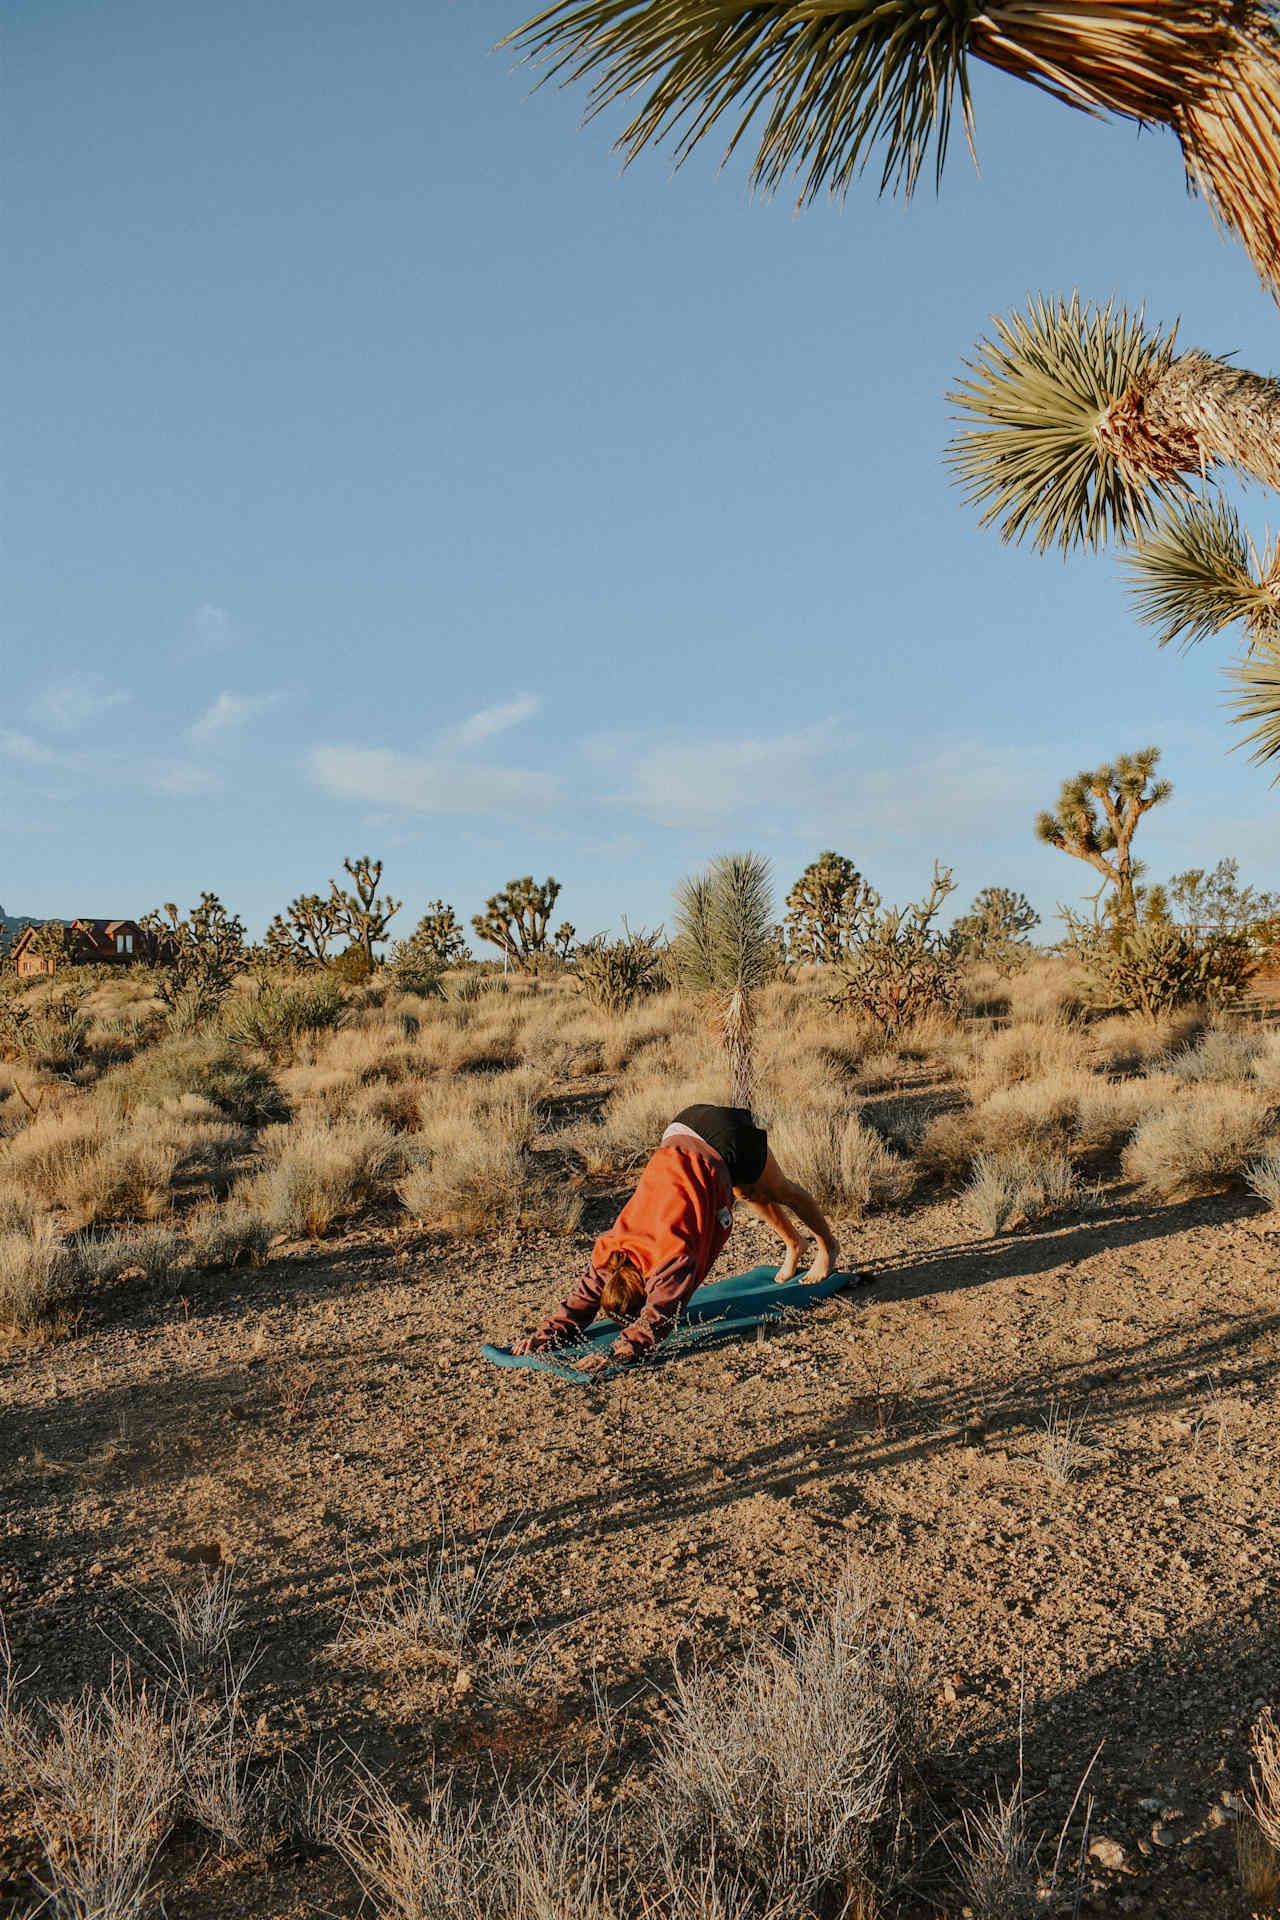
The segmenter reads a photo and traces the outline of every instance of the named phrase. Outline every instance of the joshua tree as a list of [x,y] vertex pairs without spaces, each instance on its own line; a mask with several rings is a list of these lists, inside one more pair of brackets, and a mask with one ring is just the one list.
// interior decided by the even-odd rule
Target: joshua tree
[[277,914],[269,924],[265,938],[266,955],[274,962],[300,966],[325,965],[330,957],[330,944],[338,935],[347,931],[346,915],[332,894],[329,898],[315,894],[297,897],[289,903],[283,914]]
[[206,892],[185,919],[175,903],[169,902],[139,922],[171,964],[159,973],[156,989],[165,1004],[173,1008],[187,988],[206,1009],[215,1004],[229,988],[245,957],[244,927],[238,916],[229,915],[217,895]]
[[950,398],[978,424],[962,428],[949,452],[970,501],[983,508],[981,524],[997,523],[1006,542],[1029,538],[1038,549],[1104,546],[1109,536],[1124,541],[1157,524],[1162,511],[1191,495],[1191,482],[1220,466],[1280,488],[1280,381],[1245,371],[1198,350],[1176,352],[1176,328],[1163,335],[1122,306],[1084,304],[1077,292],[1068,300],[1033,297],[1025,312],[995,319],[996,338],[981,340],[964,380]]
[[1114,890],[1115,918],[1121,931],[1137,928],[1138,904],[1135,886],[1139,870],[1132,853],[1132,842],[1142,815],[1169,798],[1173,790],[1169,781],[1151,779],[1161,754],[1159,748],[1149,747],[1091,772],[1083,771],[1063,783],[1056,812],[1041,812],[1036,821],[1037,838],[1093,866]]
[[567,961],[576,936],[576,927],[571,923],[564,921],[554,934],[554,946],[557,954],[562,961]]
[[762,856],[750,852],[722,856],[702,873],[683,880],[675,890],[677,935],[671,952],[680,983],[708,997],[715,1010],[716,1026],[728,1057],[734,1105],[750,1107],[753,1087],[753,996],[772,976],[778,959],[769,864]]
[[769,193],[795,170],[803,204],[825,189],[842,195],[878,149],[880,186],[911,193],[933,145],[939,181],[957,108],[972,152],[974,133],[966,63],[979,59],[1088,112],[1170,127],[1180,143],[1189,183],[1203,194],[1216,220],[1244,244],[1261,278],[1275,292],[1280,281],[1280,39],[1273,9],[1259,0],[986,0],[675,0],[556,0],[508,38],[534,59],[549,62],[549,78],[590,82],[588,117],[638,94],[639,103],[617,142],[629,158],[672,135],[677,166],[711,131],[727,128],[726,158],[761,115],[752,183]]
[[32,937],[32,951],[52,963],[54,968],[67,963],[70,955],[70,934],[66,925],[59,920],[54,919],[41,924]]
[[472,917],[472,925],[478,939],[497,946],[517,965],[524,965],[532,955],[546,951],[549,920],[562,887],[551,875],[539,886],[530,875],[510,881],[505,889],[487,901],[485,915]]
[[430,904],[406,943],[439,969],[457,965],[471,958],[470,950],[452,906],[438,899]]
[[389,897],[379,898],[377,892],[383,869],[383,861],[364,856],[354,859],[344,858],[343,866],[353,883],[353,891],[343,891],[336,880],[331,881],[330,905],[337,918],[336,930],[345,934],[352,944],[363,948],[368,970],[374,965],[373,945],[385,939],[390,921],[403,903]]
[[1161,646],[1173,641],[1186,647],[1239,624],[1247,642],[1246,654],[1228,670],[1238,691],[1233,703],[1237,723],[1251,726],[1243,744],[1253,743],[1253,760],[1263,762],[1280,756],[1280,549],[1268,542],[1260,553],[1242,527],[1235,509],[1223,501],[1211,506],[1198,499],[1171,513],[1125,557],[1138,618],[1155,629]]
[[828,849],[806,868],[787,895],[786,931],[789,956],[795,962],[823,965],[839,963],[847,948],[851,915],[868,888],[857,868],[844,856]]
[[1023,894],[1000,886],[982,889],[966,914],[957,919],[950,931],[950,940],[954,949],[965,957],[976,960],[1001,958],[1010,954],[1012,949],[1028,947],[1028,934],[1040,923],[1040,917]]

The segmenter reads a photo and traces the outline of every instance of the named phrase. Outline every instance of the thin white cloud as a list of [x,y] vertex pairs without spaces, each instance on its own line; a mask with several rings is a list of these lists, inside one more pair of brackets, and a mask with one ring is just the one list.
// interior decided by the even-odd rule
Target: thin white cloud
[[187,621],[185,633],[185,649],[190,655],[201,656],[223,651],[231,645],[235,637],[232,622],[226,610],[211,603],[203,603]]
[[208,708],[189,729],[189,738],[198,743],[206,744],[222,739],[247,725],[280,703],[284,696],[279,692],[244,694],[225,691],[219,693]]
[[132,697],[128,691],[111,687],[100,672],[72,673],[49,683],[30,703],[28,713],[33,722],[61,733],[77,732],[100,720],[105,714],[129,702]]
[[177,797],[199,796],[219,791],[222,783],[216,775],[206,768],[184,761],[163,762],[148,770],[145,776],[147,786],[156,793]]
[[479,710],[457,728],[449,738],[463,748],[474,746],[527,721],[539,712],[543,702],[537,695],[521,694],[508,701]]
[[712,829],[744,823],[757,832],[761,821],[771,822],[784,812],[789,819],[816,799],[830,783],[830,769],[825,765],[836,744],[828,728],[818,727],[780,735],[712,741],[648,744],[634,738],[598,736],[587,742],[587,757],[601,773],[610,803],[637,811],[657,824],[677,829]]
[[335,797],[418,813],[515,815],[545,812],[559,798],[560,784],[554,775],[505,767],[479,767],[439,757],[416,756],[385,749],[365,749],[340,745],[315,747],[307,757],[307,771],[312,782]]
[[54,750],[33,739],[28,735],[8,730],[0,730],[0,753],[26,764],[43,765],[55,763],[61,758]]

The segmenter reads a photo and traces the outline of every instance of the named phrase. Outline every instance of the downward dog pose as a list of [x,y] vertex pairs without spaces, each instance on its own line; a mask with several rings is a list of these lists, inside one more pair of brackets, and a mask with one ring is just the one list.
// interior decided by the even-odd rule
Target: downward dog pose
[[786,1210],[798,1216],[821,1244],[802,1281],[813,1284],[828,1277],[840,1249],[814,1197],[784,1175],[768,1146],[767,1136],[745,1109],[700,1104],[683,1110],[666,1130],[633,1195],[614,1224],[595,1244],[588,1273],[546,1323],[512,1348],[520,1356],[574,1341],[601,1311],[623,1327],[612,1347],[581,1362],[585,1370],[643,1357],[667,1336],[684,1306],[708,1274],[731,1233],[734,1199],[743,1199],[783,1240],[787,1252],[775,1278],[779,1285],[795,1278],[804,1244]]

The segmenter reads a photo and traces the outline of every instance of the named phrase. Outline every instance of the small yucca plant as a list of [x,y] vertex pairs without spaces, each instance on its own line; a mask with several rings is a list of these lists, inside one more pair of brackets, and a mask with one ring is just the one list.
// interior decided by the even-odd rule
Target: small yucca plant
[[754,993],[772,977],[778,963],[770,865],[760,854],[748,853],[723,855],[702,873],[682,880],[675,892],[677,936],[672,951],[675,970],[682,985],[708,997],[715,1008],[716,1026],[729,1061],[733,1104],[750,1108],[753,1089]]

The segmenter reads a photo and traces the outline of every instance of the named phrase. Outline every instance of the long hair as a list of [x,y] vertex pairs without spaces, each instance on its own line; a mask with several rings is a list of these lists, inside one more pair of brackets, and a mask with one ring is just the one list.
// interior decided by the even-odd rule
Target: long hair
[[605,1280],[600,1302],[602,1312],[610,1319],[621,1324],[636,1318],[646,1304],[646,1294],[643,1279],[638,1268],[626,1253],[619,1249],[608,1254],[603,1266]]

